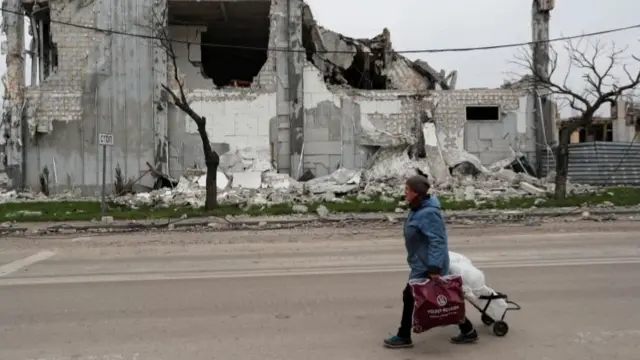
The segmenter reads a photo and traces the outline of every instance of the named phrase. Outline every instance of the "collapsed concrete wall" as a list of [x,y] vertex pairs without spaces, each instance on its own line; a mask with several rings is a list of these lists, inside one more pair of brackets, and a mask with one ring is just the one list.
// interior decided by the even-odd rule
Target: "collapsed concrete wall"
[[[223,153],[250,146],[261,164],[270,160],[269,127],[276,115],[276,52],[263,51],[262,59],[249,61],[250,72],[239,66],[240,61],[228,61],[230,55],[221,51],[210,55],[211,48],[197,43],[244,44],[238,34],[248,34],[252,46],[260,48],[275,47],[276,41],[287,37],[275,24],[284,20],[284,1],[268,0],[258,2],[218,3],[220,16],[227,17],[210,28],[201,22],[203,11],[196,6],[214,7],[214,3],[186,3],[181,1],[151,0],[137,1],[134,6],[123,0],[101,0],[89,1],[74,0],[61,3],[40,1],[38,6],[18,4],[18,9],[48,15],[41,19],[45,35],[30,45],[34,62],[33,85],[26,90],[24,116],[28,141],[25,145],[25,175],[31,188],[39,188],[38,176],[46,166],[59,186],[65,188],[72,184],[92,192],[101,184],[102,152],[98,145],[98,133],[113,133],[116,143],[107,152],[107,182],[112,184],[115,166],[120,166],[127,178],[136,178],[148,171],[147,162],[159,166],[162,170],[176,174],[184,168],[203,165],[199,140],[189,119],[169,104],[160,84],[172,84],[171,64],[160,44],[144,38],[103,33],[81,27],[94,27],[147,36],[151,35],[152,10],[168,6],[171,37],[179,41],[175,43],[179,71],[195,108],[208,118],[208,131],[216,149]],[[139,181],[146,186],[153,185],[153,177],[145,176]],[[217,58],[223,58],[234,67],[220,67]],[[45,45],[55,50],[55,54],[39,51]],[[224,79],[227,72],[241,79]],[[226,34],[226,38],[212,38],[213,34]],[[76,24],[80,27],[60,24],[55,21]],[[44,62],[43,57],[50,59],[54,54],[55,61]],[[15,38],[16,28],[8,30]]]
[[[270,127],[276,116],[276,94],[272,92],[243,89],[232,90],[225,89],[216,91],[208,90],[194,90],[188,96],[192,108],[207,119],[206,127],[213,149],[222,156],[222,162],[224,166],[226,156],[234,156],[239,152],[248,161],[256,163],[248,166],[242,170],[264,170],[268,167],[272,167],[271,162]],[[180,176],[184,169],[196,167],[203,168],[204,164],[201,142],[194,122],[177,109],[173,109],[169,120],[170,164],[170,173],[175,177]]]
[[379,35],[369,39],[354,39],[330,30],[318,25],[313,16],[311,8],[304,2],[301,7],[302,17],[302,44],[304,48],[307,60],[316,66],[321,72],[326,83],[336,85],[368,90],[385,90],[389,89],[413,91],[420,91],[441,89],[448,90],[455,88],[457,74],[454,70],[448,76],[444,70],[438,72],[423,60],[412,61],[393,50],[390,31],[385,27]]
[[465,156],[456,152],[463,149],[479,158],[483,165],[488,165],[500,160],[511,157],[514,151],[527,155],[531,161],[535,163],[535,127],[533,115],[533,99],[525,90],[501,89],[462,89],[453,91],[439,91],[434,93],[434,100],[437,104],[434,113],[434,120],[435,126],[438,130],[438,141],[449,163],[454,163]]
[[[277,87],[283,77],[276,73],[277,51],[262,52],[254,49],[275,48],[278,41],[287,40],[286,35],[278,24],[284,22],[285,2],[267,0],[255,2],[214,2],[195,4],[176,4],[170,7],[170,18],[180,22],[187,17],[194,25],[170,25],[170,31],[176,53],[179,76],[184,82],[188,100],[194,110],[207,119],[206,127],[212,146],[221,156],[221,169],[229,173],[263,171],[272,167],[272,146],[270,142],[270,130],[277,116]],[[170,157],[169,172],[177,179],[186,168],[204,167],[201,143],[194,123],[180,111],[170,106],[169,129]],[[206,11],[198,11],[198,5],[207,7],[207,24],[195,25]],[[172,73],[172,64],[168,65]]]
[[[438,73],[422,61],[411,61],[393,52],[388,29],[373,39],[351,39],[317,26],[301,1],[266,0],[262,2],[169,2],[169,25],[177,56],[178,69],[193,108],[208,119],[207,130],[214,147],[223,157],[223,166],[230,171],[258,172],[270,167],[299,176],[307,170],[315,176],[327,175],[340,167],[359,168],[379,164],[380,173],[388,173],[389,164],[404,164],[393,171],[400,172],[411,167],[415,158],[436,177],[447,177],[449,167],[467,156],[465,149],[478,156],[485,166],[513,149],[520,152],[531,144],[527,104],[519,90],[439,90],[455,87],[455,74]],[[147,39],[108,34],[51,23],[51,46],[57,59],[38,69],[39,85],[27,89],[26,122],[30,139],[27,145],[27,173],[31,186],[37,187],[39,173],[47,165],[59,186],[76,185],[96,190],[101,181],[101,152],[96,140],[99,133],[115,133],[115,144],[107,151],[107,182],[113,183],[113,169],[119,164],[127,177],[137,177],[147,170],[146,162],[158,165],[176,178],[187,168],[204,166],[200,142],[192,121],[168,102],[160,84],[172,83],[172,68],[162,48]],[[151,33],[139,24],[147,24],[151,7],[165,6],[162,0],[143,0],[128,8],[123,0],[52,2],[50,19],[144,35]],[[293,51],[264,51],[245,63],[229,61],[234,66],[227,68],[211,59],[248,55],[221,51],[209,55],[208,42],[254,47],[289,48]],[[498,106],[501,118],[469,122],[466,116],[466,106]],[[207,6],[210,14],[222,17],[215,29],[198,19],[199,6]],[[367,70],[366,86],[349,80],[349,72]],[[349,54],[326,53],[322,50],[351,49]],[[384,90],[371,90],[378,81],[384,82]],[[151,186],[151,177],[143,177],[142,184]],[[240,30],[252,35],[247,41]]]
[[[103,133],[114,134],[114,146],[109,147],[106,158],[108,172],[107,183],[114,180],[113,170],[119,165],[127,177],[136,177],[146,170],[146,162],[166,162],[166,111],[156,85],[158,65],[165,64],[158,56],[151,41],[140,37],[125,36],[95,31],[93,27],[148,36],[152,34],[148,27],[150,9],[160,5],[154,0],[136,1],[134,5],[124,0],[98,0],[92,1],[73,0],[64,2],[50,1],[23,1],[20,9],[31,18],[29,30],[34,40],[23,49],[32,58],[31,85],[26,90],[22,133],[25,159],[23,172],[27,186],[38,190],[40,186],[39,175],[47,168],[50,175],[50,187],[54,192],[56,187],[80,187],[92,194],[101,184],[102,152],[98,144],[98,134]],[[8,30],[13,38],[17,33],[15,27]],[[152,179],[143,179],[149,185]]]
[[[504,89],[445,90],[420,93],[391,90],[363,90],[328,87],[322,75],[314,64],[307,63],[304,69],[304,112],[305,138],[303,162],[299,166],[317,176],[327,175],[340,167],[357,168],[369,166],[373,162],[386,163],[379,172],[384,175],[390,162],[405,163],[409,171],[413,171],[408,160],[414,157],[433,177],[447,178],[450,167],[471,159],[479,165],[487,165],[512,156],[514,152],[520,152],[530,156],[535,152],[534,129],[531,116],[531,102],[524,91]],[[498,109],[498,118],[479,120],[469,117],[476,107],[485,107],[489,110]],[[287,160],[289,155],[282,134],[278,140],[278,162]],[[423,154],[416,153],[416,143],[422,144]]]

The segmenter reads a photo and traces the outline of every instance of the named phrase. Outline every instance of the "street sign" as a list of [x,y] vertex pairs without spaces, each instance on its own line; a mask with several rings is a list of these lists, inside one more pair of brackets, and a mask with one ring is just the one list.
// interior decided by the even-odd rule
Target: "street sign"
[[114,137],[112,134],[104,133],[99,133],[99,145],[102,146],[102,180],[101,203],[101,213],[103,217],[106,215],[106,183],[107,147],[114,145]]
[[114,136],[111,134],[110,134],[103,133],[99,134],[99,145],[106,146],[113,146],[114,144]]

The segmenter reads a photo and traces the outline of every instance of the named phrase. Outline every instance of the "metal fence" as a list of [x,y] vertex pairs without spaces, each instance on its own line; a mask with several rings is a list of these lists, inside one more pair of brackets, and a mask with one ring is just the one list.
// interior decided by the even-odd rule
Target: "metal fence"
[[[569,177],[571,182],[599,186],[640,186],[640,143],[606,142],[588,142],[577,144],[571,144],[569,148]],[[555,170],[555,159],[554,154],[546,150],[542,160],[547,162],[542,167],[545,176],[548,169]]]

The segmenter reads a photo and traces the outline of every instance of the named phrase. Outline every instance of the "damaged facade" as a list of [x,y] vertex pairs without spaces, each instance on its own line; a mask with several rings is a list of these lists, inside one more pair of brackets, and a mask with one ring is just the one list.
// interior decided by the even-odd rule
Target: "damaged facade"
[[[533,121],[533,98],[523,89],[456,89],[457,72],[437,71],[424,61],[413,61],[393,51],[391,34],[388,28],[372,39],[352,39],[317,25],[309,7],[300,0],[136,0],[132,6],[129,0],[73,0],[62,2],[38,0],[4,0],[5,8],[23,12],[32,19],[26,29],[18,15],[5,14],[3,30],[7,37],[7,65],[5,107],[2,119],[0,149],[10,186],[38,188],[39,176],[46,166],[52,175],[52,188],[80,187],[89,195],[100,189],[102,160],[97,138],[100,133],[113,133],[115,142],[106,155],[107,170],[120,166],[128,179],[146,174],[149,162],[176,179],[193,166],[203,167],[203,155],[195,124],[171,104],[160,85],[173,83],[171,67],[163,48],[148,38],[105,33],[67,25],[63,22],[145,36],[153,34],[148,27],[151,10],[168,6],[168,26],[175,48],[180,78],[184,80],[188,98],[195,111],[207,118],[207,129],[214,148],[222,155],[221,169],[236,183],[259,188],[262,173],[269,170],[290,174],[293,178],[326,176],[341,168],[351,169],[368,168],[368,178],[398,177],[413,171],[416,162],[441,184],[447,181],[454,167],[467,161],[480,168],[521,153],[535,163],[535,125]],[[31,87],[23,82],[25,56],[32,57]],[[25,30],[34,36],[31,45],[21,41]],[[154,178],[143,175],[139,183],[151,187]],[[114,183],[113,171],[107,171],[107,182]]]

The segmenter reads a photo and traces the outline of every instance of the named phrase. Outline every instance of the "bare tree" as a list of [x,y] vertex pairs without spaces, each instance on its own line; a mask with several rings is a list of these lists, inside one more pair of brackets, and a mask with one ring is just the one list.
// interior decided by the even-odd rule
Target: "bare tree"
[[[524,50],[517,55],[514,64],[526,68],[529,73],[528,81],[542,93],[553,96],[557,101],[563,102],[579,114],[559,124],[559,141],[556,152],[556,185],[555,194],[556,198],[565,198],[568,173],[569,157],[569,146],[571,133],[577,129],[591,124],[597,111],[604,105],[608,103],[614,105],[621,96],[633,90],[640,82],[640,70],[630,71],[626,62],[630,60],[640,66],[640,58],[633,55],[627,56],[627,48],[617,48],[615,43],[605,44],[598,40],[591,41],[581,39],[575,42],[567,41],[564,47],[568,55],[568,67],[561,81],[555,81],[553,76],[557,68],[558,62],[558,54],[552,47],[549,52],[550,64],[550,69],[541,68],[534,60],[532,52]],[[579,71],[583,82],[578,90],[568,84],[572,71]]]
[[186,97],[184,80],[179,75],[179,70],[177,64],[177,55],[174,48],[174,44],[170,36],[168,26],[168,6],[165,5],[162,9],[156,9],[152,10],[154,20],[152,25],[155,36],[160,45],[165,50],[171,69],[172,85],[161,84],[162,88],[169,94],[173,103],[177,107],[195,122],[197,130],[202,142],[205,164],[207,170],[206,181],[206,191],[205,210],[211,210],[217,206],[217,171],[220,161],[219,154],[212,147],[206,129],[206,118],[198,114],[190,105]]

